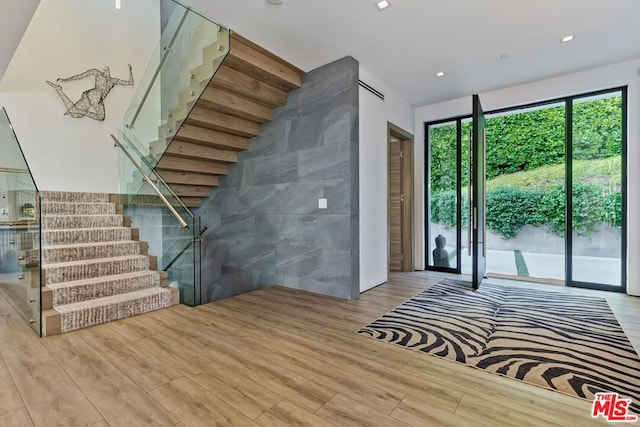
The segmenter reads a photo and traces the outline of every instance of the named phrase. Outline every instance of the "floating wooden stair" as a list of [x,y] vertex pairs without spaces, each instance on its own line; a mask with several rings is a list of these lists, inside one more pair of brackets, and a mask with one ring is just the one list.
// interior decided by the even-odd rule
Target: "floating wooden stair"
[[[238,152],[247,149],[250,138],[259,136],[261,125],[272,120],[274,109],[286,104],[287,92],[301,86],[303,72],[297,68],[236,33],[232,33],[229,52],[222,64],[186,119],[156,166],[156,171],[190,207],[199,206],[201,198],[208,197],[211,187],[218,186],[218,177],[227,174],[229,165],[237,162]],[[152,147],[152,152],[158,151]],[[162,140],[157,143],[162,145]]]

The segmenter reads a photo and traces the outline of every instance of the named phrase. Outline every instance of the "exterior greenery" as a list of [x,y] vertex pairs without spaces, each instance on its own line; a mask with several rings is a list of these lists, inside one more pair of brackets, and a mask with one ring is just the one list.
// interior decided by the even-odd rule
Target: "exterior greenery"
[[[487,119],[487,228],[507,239],[515,237],[525,224],[537,226],[549,223],[552,232],[562,236],[565,231],[565,110],[563,106],[527,111]],[[579,234],[589,236],[603,223],[621,227],[621,163],[622,107],[619,96],[574,104],[573,149],[573,227]],[[433,222],[452,227],[456,226],[456,124],[430,128],[431,218]],[[467,225],[467,199],[464,193],[462,216],[463,228]],[[462,159],[463,168],[462,185],[466,194],[467,174],[466,159]],[[471,124],[464,123],[463,136],[468,133]],[[463,153],[466,153],[467,137],[463,141]]]

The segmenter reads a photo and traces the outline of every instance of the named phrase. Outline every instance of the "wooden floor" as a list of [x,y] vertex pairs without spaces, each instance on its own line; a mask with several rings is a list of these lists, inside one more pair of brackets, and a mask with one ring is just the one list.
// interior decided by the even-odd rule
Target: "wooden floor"
[[[590,403],[434,357],[356,335],[354,331],[440,279],[444,274],[418,272],[393,274],[390,283],[366,292],[358,301],[344,301],[283,288],[272,288],[196,308],[178,306],[129,319],[48,338],[38,339],[6,301],[0,300],[0,426],[59,425],[132,426],[151,425],[374,426],[583,426],[606,423],[590,420]],[[640,340],[640,299],[621,295],[542,286],[549,290],[605,295],[637,347]]]

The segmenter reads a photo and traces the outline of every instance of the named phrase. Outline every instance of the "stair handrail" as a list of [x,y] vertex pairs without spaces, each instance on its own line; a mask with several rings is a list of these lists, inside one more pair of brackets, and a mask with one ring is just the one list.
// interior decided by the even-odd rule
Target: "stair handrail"
[[[192,241],[187,243],[178,253],[178,254],[174,256],[172,260],[163,267],[165,271],[169,270],[175,263],[195,242],[202,241],[202,235],[208,230],[209,226],[205,225],[200,231],[198,236],[194,236]],[[176,243],[174,247],[178,244]]]
[[131,162],[138,171],[138,172],[142,174],[144,180],[149,184],[159,197],[165,205],[178,221],[182,228],[188,229],[189,225],[183,218],[176,210],[173,205],[169,202],[165,196],[158,188],[153,181],[145,172],[142,168],[134,159],[126,149],[112,133],[111,136],[114,141],[114,146],[121,149],[125,155]]
[[122,132],[121,136],[130,143],[132,148],[136,151],[142,161],[149,169],[149,170],[153,171],[156,178],[154,182],[159,181],[170,193],[178,202],[184,210],[188,213],[191,218],[194,218],[194,214],[189,207],[185,204],[181,198],[165,180],[156,172],[154,168],[144,156],[140,153],[135,144],[130,141]]
[[188,15],[191,10],[191,6],[183,6],[186,8],[176,29],[168,45],[163,48],[163,55],[145,92],[140,103],[137,108],[135,113],[130,123],[125,126],[128,128],[133,129],[136,121],[142,109],[163,66],[184,23]]

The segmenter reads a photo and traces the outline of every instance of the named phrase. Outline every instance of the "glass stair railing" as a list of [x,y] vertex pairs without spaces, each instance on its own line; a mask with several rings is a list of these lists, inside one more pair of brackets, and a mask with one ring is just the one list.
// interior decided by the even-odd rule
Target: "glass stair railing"
[[29,324],[37,334],[41,336],[41,315],[42,311],[41,298],[41,232],[40,195],[8,117],[4,108],[0,108],[0,293]]
[[131,142],[137,145],[142,154],[148,157],[151,167],[155,165],[165,151],[192,108],[201,95],[229,51],[230,34],[228,29],[207,19],[190,9],[174,2],[175,6],[162,34],[159,44],[156,48],[125,115],[124,122],[124,133]]
[[120,202],[125,206],[125,214],[132,218],[132,227],[139,229],[140,239],[149,242],[149,253],[158,257],[158,268],[168,272],[170,286],[179,288],[181,304],[200,305],[200,237],[202,232],[199,219],[154,169],[191,110],[207,86],[229,51],[230,33],[228,29],[202,16],[177,2],[172,2],[174,7],[161,35],[161,39],[139,84],[124,118],[124,128],[114,140],[119,152]]

